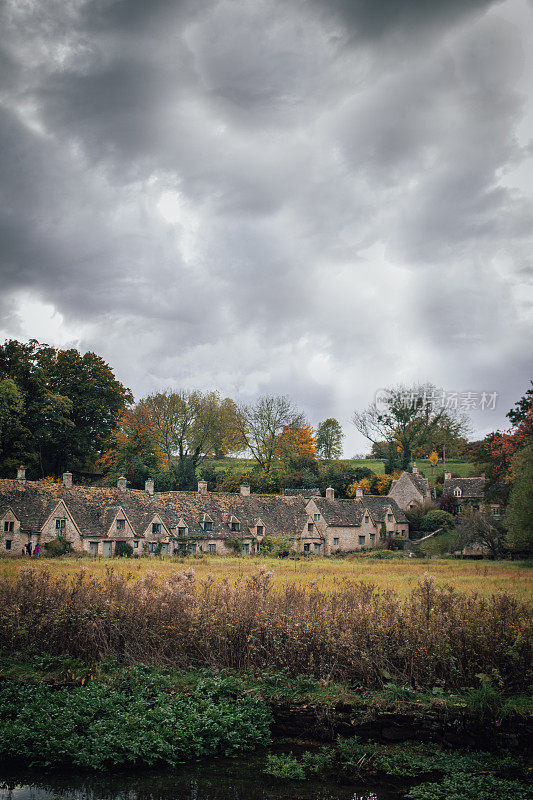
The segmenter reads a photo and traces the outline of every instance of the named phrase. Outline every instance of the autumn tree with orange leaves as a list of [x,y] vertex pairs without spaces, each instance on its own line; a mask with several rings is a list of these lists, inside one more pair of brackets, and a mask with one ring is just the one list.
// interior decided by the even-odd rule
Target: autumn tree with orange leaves
[[149,410],[140,403],[123,411],[119,419],[106,451],[99,462],[107,475],[108,483],[113,486],[119,476],[126,476],[133,487],[141,487],[147,477],[152,477],[168,468],[168,459],[162,447],[157,424]]

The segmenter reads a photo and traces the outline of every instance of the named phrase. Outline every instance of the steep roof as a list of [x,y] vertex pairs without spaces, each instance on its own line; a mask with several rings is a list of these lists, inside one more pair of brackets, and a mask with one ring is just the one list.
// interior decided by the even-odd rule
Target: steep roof
[[483,499],[484,491],[486,480],[482,477],[471,477],[469,478],[451,478],[444,481],[443,488],[443,494],[453,495],[456,488],[461,489],[461,497],[469,499]]
[[[61,499],[85,537],[105,537],[118,510],[122,508],[137,536],[141,538],[156,514],[169,530],[177,527],[182,518],[187,526],[189,535],[214,537],[230,535],[230,518],[235,517],[241,524],[241,533],[247,534],[261,520],[267,535],[270,528],[278,533],[297,535],[306,523],[305,503],[302,497],[283,497],[267,495],[210,494],[202,495],[195,492],[174,492],[156,493],[152,496],[141,490],[75,486],[67,490],[63,485],[28,482],[22,484],[15,480],[0,480],[0,503],[11,507],[20,520],[23,529],[35,531],[40,530]],[[213,522],[213,530],[205,533],[200,523],[206,513]]]
[[315,503],[323,518],[329,526],[338,527],[347,527],[360,526],[365,509],[368,509],[375,522],[383,522],[388,509],[391,509],[397,522],[407,522],[407,518],[394,499],[387,496],[364,495],[362,498],[354,500],[341,500],[315,499]]

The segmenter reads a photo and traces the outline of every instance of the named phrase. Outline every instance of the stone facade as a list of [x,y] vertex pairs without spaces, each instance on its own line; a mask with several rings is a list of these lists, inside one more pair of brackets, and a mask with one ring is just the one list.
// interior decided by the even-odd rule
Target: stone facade
[[466,511],[478,511],[490,515],[496,521],[500,520],[502,515],[502,509],[500,504],[486,501],[485,494],[486,479],[484,474],[475,477],[463,478],[452,477],[451,473],[446,472],[443,487],[443,495],[447,495],[453,497],[457,505],[457,517],[461,517]]
[[152,482],[147,480],[146,491],[127,489],[124,479],[119,479],[117,489],[74,486],[68,476],[61,484],[44,484],[22,480],[0,480],[0,555],[21,555],[23,547],[29,543],[41,546],[59,537],[68,541],[75,552],[104,557],[113,556],[120,542],[127,542],[136,554],[211,553],[221,555],[258,553],[264,537],[285,535],[293,541],[293,551],[326,556],[339,552],[351,552],[362,548],[383,545],[386,538],[408,537],[408,525],[404,514],[395,501],[387,497],[364,496],[351,500],[335,500],[333,490],[328,488],[327,497],[305,497],[300,494],[282,496],[250,494],[248,486],[238,494],[210,493],[202,481],[197,492],[154,492]]
[[419,473],[415,463],[411,473],[404,471],[399,478],[392,482],[388,495],[391,498],[396,501],[402,510],[407,511],[412,508],[417,504],[422,503],[427,500],[434,499],[434,492],[427,478],[422,477]]

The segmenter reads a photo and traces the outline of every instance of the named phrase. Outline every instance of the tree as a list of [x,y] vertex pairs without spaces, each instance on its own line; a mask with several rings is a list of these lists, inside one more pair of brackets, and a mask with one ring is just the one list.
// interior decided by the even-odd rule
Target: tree
[[254,405],[240,405],[239,410],[239,425],[241,434],[246,446],[259,466],[267,473],[270,471],[276,456],[280,435],[287,429],[300,427],[306,423],[302,414],[295,409],[288,397],[284,396],[261,396]]
[[426,533],[433,532],[441,528],[448,529],[446,530],[453,528],[455,524],[455,519],[453,515],[443,510],[432,509],[422,516],[420,520],[419,529]]
[[478,511],[466,512],[460,522],[457,529],[458,535],[458,549],[464,550],[467,547],[478,545],[485,546],[493,557],[500,557],[505,551],[505,543],[504,545],[505,532],[502,526],[493,522],[487,514]]
[[533,549],[533,443],[530,443],[515,455],[512,465],[512,488],[510,493],[509,502],[505,516],[505,524],[507,528],[506,545],[515,552],[531,553]]
[[387,389],[362,412],[354,412],[353,423],[364,436],[374,443],[385,441],[392,447],[396,448],[396,456],[388,468],[407,469],[411,460],[413,451],[418,447],[431,445],[433,436],[444,427],[448,436],[460,437],[468,429],[468,421],[465,415],[443,406],[440,399],[443,394],[430,384],[407,387],[399,386]]
[[285,427],[278,437],[275,448],[275,457],[286,469],[291,468],[304,469],[316,460],[318,454],[316,444],[315,432],[308,423]]
[[128,390],[115,378],[111,369],[100,357],[93,353],[82,355],[76,350],[58,350],[33,340],[27,343],[10,340],[0,347],[0,382],[13,381],[23,403],[17,410],[12,405],[12,418],[7,431],[4,429],[0,446],[0,471],[4,474],[12,474],[13,464],[23,462],[34,475],[58,475],[66,469],[81,470],[94,463],[101,453],[105,442],[112,433],[121,411],[132,398]]
[[340,424],[336,418],[329,418],[321,422],[318,427],[316,439],[318,452],[321,457],[325,459],[338,459],[342,454],[342,442],[344,435]]
[[120,417],[113,434],[108,443],[108,447],[100,462],[107,474],[108,483],[113,486],[119,476],[126,476],[134,488],[143,488],[145,480],[150,477],[155,479],[157,475],[168,468],[168,461],[166,453],[162,450],[158,427],[148,409],[140,404],[125,410]]

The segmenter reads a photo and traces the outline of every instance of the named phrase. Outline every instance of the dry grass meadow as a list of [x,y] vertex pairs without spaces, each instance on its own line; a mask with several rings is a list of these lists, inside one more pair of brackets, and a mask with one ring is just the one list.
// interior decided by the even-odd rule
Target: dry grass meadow
[[0,579],[14,577],[20,570],[30,566],[34,569],[49,571],[54,578],[70,576],[82,569],[98,578],[103,578],[111,568],[119,576],[128,576],[134,580],[144,576],[149,572],[163,579],[192,568],[199,580],[211,575],[216,582],[226,580],[233,583],[246,579],[256,572],[259,566],[265,566],[271,572],[274,588],[292,584],[302,588],[311,585],[322,591],[334,592],[348,581],[363,581],[382,591],[391,590],[401,597],[408,596],[425,573],[429,573],[439,587],[452,586],[459,592],[474,593],[487,598],[499,591],[505,591],[526,602],[533,602],[533,571],[530,564],[518,561],[480,561],[449,559],[420,559],[394,558],[383,560],[367,557],[336,559],[277,559],[262,557],[225,557],[205,556],[201,558],[181,558],[177,557],[126,559],[91,559],[87,557],[65,557],[58,559],[0,559]]

